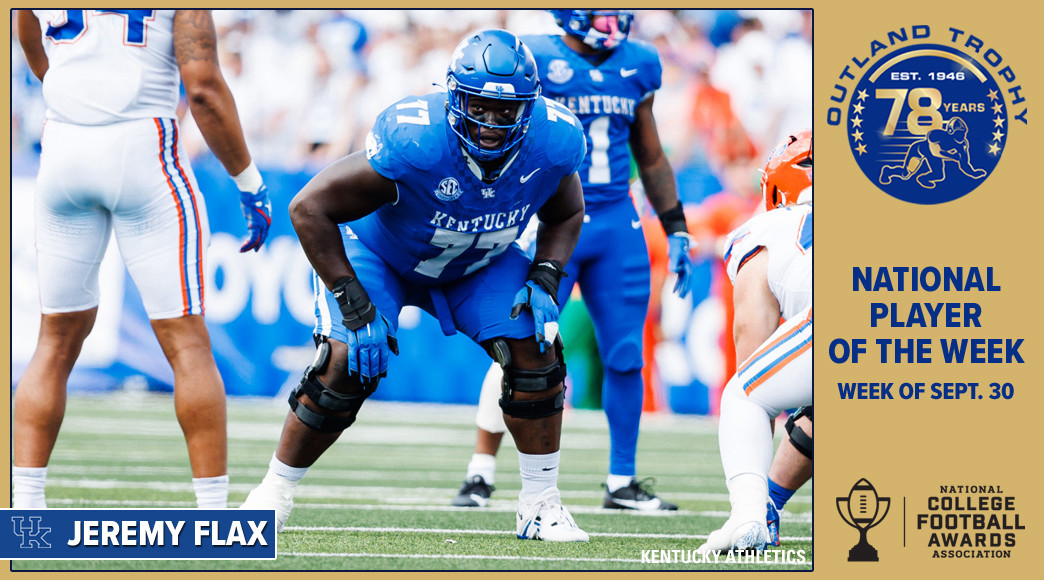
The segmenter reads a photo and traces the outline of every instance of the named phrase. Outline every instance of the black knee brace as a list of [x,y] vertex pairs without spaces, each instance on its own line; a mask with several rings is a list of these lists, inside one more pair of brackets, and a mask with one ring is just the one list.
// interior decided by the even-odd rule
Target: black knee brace
[[507,343],[502,339],[495,339],[492,346],[492,353],[496,361],[503,369],[505,377],[504,386],[499,404],[504,413],[512,417],[527,419],[550,417],[563,411],[565,398],[565,387],[556,395],[543,399],[519,401],[513,400],[514,391],[529,392],[540,392],[548,390],[563,382],[566,376],[566,368],[562,354],[564,346],[559,335],[553,344],[556,350],[556,362],[541,369],[519,369],[514,366]]
[[[330,346],[325,337],[316,337],[317,349],[315,358],[312,363],[305,371],[299,384],[290,395],[288,401],[291,409],[301,422],[311,428],[325,433],[340,432],[349,427],[354,423],[358,411],[364,401],[376,390],[378,381],[365,385],[363,393],[353,394],[339,393],[328,388],[315,376],[326,368],[330,357]],[[322,414],[319,410],[333,412],[352,411],[349,417],[333,417]],[[306,394],[318,409],[314,409],[299,400],[301,394]]]
[[811,423],[813,419],[813,406],[800,407],[794,414],[792,414],[785,423],[785,427],[790,439],[791,444],[803,455],[810,459],[813,459],[813,440],[801,427],[796,425],[796,420],[803,416],[807,417]]

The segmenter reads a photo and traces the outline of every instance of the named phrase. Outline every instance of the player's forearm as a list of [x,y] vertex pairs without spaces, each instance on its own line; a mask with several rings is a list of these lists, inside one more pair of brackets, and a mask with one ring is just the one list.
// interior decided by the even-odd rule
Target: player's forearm
[[303,251],[316,272],[329,289],[337,280],[345,276],[355,276],[355,272],[346,256],[339,225],[323,207],[320,198],[310,193],[307,186],[290,203],[289,210],[290,220],[297,234]]
[[648,200],[658,215],[678,206],[679,200],[674,172],[666,156],[661,150],[659,155],[654,159],[644,164],[639,164],[639,172]]
[[546,260],[553,260],[563,265],[567,263],[571,256],[578,241],[583,221],[583,212],[582,210],[564,220],[556,223],[541,223],[537,234],[534,260],[535,264]]
[[49,67],[49,62],[42,44],[42,35],[38,19],[30,10],[19,10],[16,22],[19,41],[25,54],[27,62],[34,75],[41,81]]
[[199,83],[186,90],[189,108],[208,146],[230,175],[239,175],[250,163],[251,159],[246,143],[233,97],[223,79],[218,78]]

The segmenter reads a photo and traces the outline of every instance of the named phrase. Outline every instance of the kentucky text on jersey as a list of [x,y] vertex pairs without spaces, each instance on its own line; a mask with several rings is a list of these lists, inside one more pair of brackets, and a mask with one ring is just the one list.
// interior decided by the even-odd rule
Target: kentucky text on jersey
[[429,224],[437,227],[460,232],[474,232],[499,230],[521,224],[525,225],[531,205],[527,204],[520,209],[516,209],[509,212],[488,213],[475,218],[465,219],[455,217],[443,212],[436,210]]
[[374,170],[396,183],[399,199],[348,225],[361,242],[376,253],[397,273],[413,283],[427,284],[454,281],[499,258],[524,229],[527,221],[554,194],[563,178],[575,172],[587,151],[580,121],[560,103],[538,97],[527,134],[493,181],[487,183],[467,159],[446,118],[446,92],[405,98],[380,114],[367,139],[367,157]]
[[587,95],[563,97],[555,97],[555,100],[569,108],[572,113],[579,115],[590,115],[613,114],[624,115],[630,118],[634,117],[637,100],[632,98],[604,94],[602,95]]

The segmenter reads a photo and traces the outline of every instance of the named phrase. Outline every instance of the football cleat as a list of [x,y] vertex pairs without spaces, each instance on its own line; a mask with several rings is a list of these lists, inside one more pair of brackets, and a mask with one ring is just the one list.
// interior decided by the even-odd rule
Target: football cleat
[[769,541],[769,534],[766,525],[763,521],[757,521],[737,522],[734,518],[730,518],[721,528],[709,534],[707,542],[698,548],[697,553],[704,554],[715,552],[726,552],[743,553],[748,552],[763,553]]
[[589,535],[579,528],[567,510],[561,503],[559,489],[551,488],[541,493],[533,503],[527,506],[519,505],[516,524],[516,534],[519,539],[541,540],[555,542],[589,542]]
[[772,500],[768,500],[767,505],[766,525],[768,536],[768,540],[766,543],[766,549],[770,547],[776,547],[780,546],[779,532],[780,518],[781,512],[777,510]]
[[630,484],[610,493],[604,482],[601,486],[607,490],[603,500],[603,507],[613,509],[627,509],[645,511],[667,510],[671,511],[679,509],[677,505],[662,500],[653,494],[651,487],[656,481],[652,478],[647,478],[639,482],[633,478]]
[[277,533],[282,531],[293,507],[293,498],[292,493],[282,491],[273,487],[262,484],[250,492],[245,501],[240,505],[240,509],[256,509],[260,510],[275,509],[275,527]]
[[452,502],[452,506],[463,507],[485,507],[487,504],[495,487],[487,483],[481,475],[476,475],[468,478],[464,481],[460,490]]

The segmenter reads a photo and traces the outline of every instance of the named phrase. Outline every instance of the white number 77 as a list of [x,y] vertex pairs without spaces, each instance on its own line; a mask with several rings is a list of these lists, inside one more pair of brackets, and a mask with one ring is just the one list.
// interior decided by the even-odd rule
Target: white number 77
[[422,261],[415,267],[415,271],[419,274],[433,278],[438,278],[453,259],[458,257],[471,247],[478,249],[487,249],[485,256],[473,263],[466,269],[465,275],[469,274],[488,264],[495,257],[507,250],[511,243],[517,238],[518,226],[502,230],[473,234],[441,229],[436,230],[429,244],[436,247],[445,248],[442,252],[432,258]]

